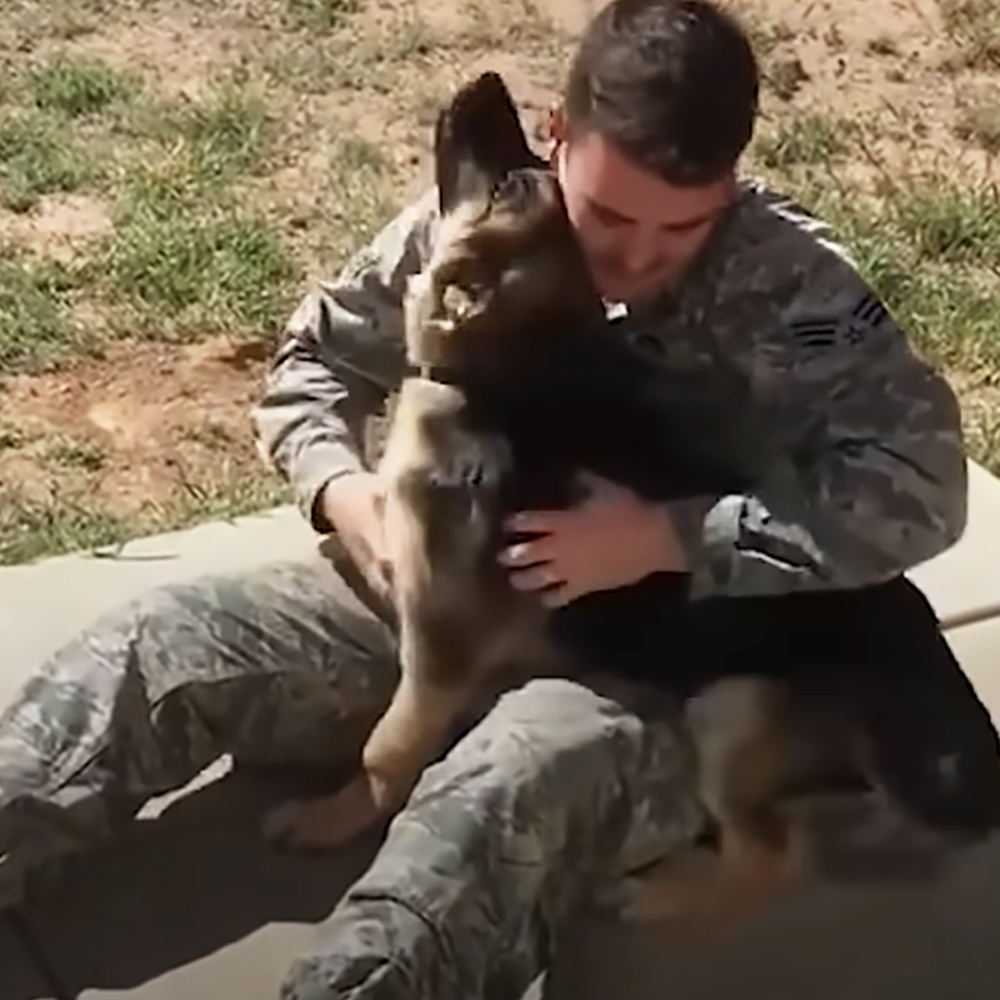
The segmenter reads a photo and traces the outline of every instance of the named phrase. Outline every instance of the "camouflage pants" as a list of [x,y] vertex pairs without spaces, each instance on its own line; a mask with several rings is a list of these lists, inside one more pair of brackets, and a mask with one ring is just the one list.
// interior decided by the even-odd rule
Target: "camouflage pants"
[[[551,959],[566,921],[604,870],[641,863],[696,834],[702,817],[691,793],[689,759],[672,711],[634,686],[619,685],[613,697],[594,685],[553,679],[536,681],[502,698],[422,779],[370,868],[337,905],[325,944],[293,965],[282,989],[285,1000],[332,998],[518,998]],[[46,857],[92,844],[132,815],[148,797],[181,786],[224,752],[259,761],[335,762],[357,752],[376,713],[386,705],[397,678],[394,637],[324,559],[270,565],[248,575],[211,578],[155,590],[103,618],[55,654],[0,718],[0,906],[17,899],[24,872]]]

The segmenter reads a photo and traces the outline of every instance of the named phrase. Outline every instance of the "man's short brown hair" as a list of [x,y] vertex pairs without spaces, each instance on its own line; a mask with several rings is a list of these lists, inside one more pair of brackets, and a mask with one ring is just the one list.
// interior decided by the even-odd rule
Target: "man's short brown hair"
[[571,66],[564,101],[570,135],[595,131],[640,166],[679,186],[700,185],[720,179],[733,168],[752,136],[758,104],[759,73],[750,41],[738,21],[708,0],[613,0],[588,25]]

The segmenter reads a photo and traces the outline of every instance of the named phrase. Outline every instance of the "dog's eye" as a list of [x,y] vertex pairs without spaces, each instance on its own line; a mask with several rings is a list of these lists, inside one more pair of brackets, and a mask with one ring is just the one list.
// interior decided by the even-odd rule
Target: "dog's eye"
[[516,171],[509,174],[495,186],[493,194],[493,201],[516,202],[530,196],[534,189],[532,178],[524,172]]

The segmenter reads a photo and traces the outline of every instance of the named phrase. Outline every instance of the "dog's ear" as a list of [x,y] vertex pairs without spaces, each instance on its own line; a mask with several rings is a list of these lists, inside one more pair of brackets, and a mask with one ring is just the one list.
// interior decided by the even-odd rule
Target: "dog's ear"
[[439,116],[436,124],[434,149],[436,178],[441,212],[445,214],[464,201],[486,198],[493,186],[513,170],[547,165],[530,148],[508,89],[500,74],[488,72],[462,87]]

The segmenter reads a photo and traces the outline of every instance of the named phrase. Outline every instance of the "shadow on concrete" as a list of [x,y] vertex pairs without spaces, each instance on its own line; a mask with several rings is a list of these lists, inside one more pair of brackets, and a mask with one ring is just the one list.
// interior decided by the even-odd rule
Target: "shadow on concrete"
[[[171,804],[158,819],[137,821],[128,833],[94,854],[72,859],[55,883],[38,893],[19,911],[69,997],[88,989],[129,989],[212,954],[273,923],[312,924],[325,919],[348,886],[362,873],[377,848],[378,837],[338,856],[291,856],[269,849],[258,836],[260,816],[267,807],[288,796],[317,786],[299,777],[294,784],[279,774],[249,776],[237,771]],[[0,1000],[26,1000],[30,994],[8,996],[4,988]]]
[[559,962],[545,987],[544,1000],[734,1000],[848,1000],[990,1000],[998,995],[1000,980],[1000,844],[998,840],[960,856],[942,881],[922,886],[850,889],[825,885],[783,900],[744,926],[727,932],[691,922],[628,928],[603,920],[589,920],[565,947],[570,960]]

